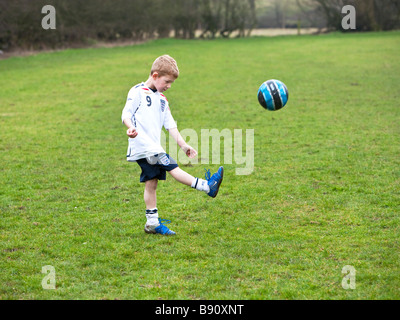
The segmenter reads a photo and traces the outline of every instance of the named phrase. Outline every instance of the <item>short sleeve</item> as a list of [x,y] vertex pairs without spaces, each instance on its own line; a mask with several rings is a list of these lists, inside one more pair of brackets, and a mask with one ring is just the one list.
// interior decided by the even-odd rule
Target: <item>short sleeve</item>
[[173,128],[177,128],[177,125],[171,113],[169,106],[167,104],[166,112],[164,120],[164,124],[163,125],[166,130],[173,129]]
[[126,119],[128,119],[132,120],[133,117],[140,105],[140,90],[136,89],[137,88],[132,88],[129,92],[128,94],[126,103],[124,109],[123,109],[121,118],[122,122]]

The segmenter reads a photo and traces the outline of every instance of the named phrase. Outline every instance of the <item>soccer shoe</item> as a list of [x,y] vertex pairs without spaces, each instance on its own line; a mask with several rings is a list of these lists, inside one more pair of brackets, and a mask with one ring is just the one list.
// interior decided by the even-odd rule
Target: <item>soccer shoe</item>
[[155,228],[146,224],[145,227],[144,231],[149,234],[159,234],[168,236],[172,235],[176,235],[176,233],[164,225],[167,224],[171,223],[171,220],[162,219],[158,219],[159,223],[159,226],[155,227]]
[[210,190],[208,194],[210,197],[215,198],[217,195],[221,184],[223,179],[223,174],[224,170],[222,166],[221,166],[216,173],[215,173],[211,176],[210,170],[207,170],[205,175],[205,179],[209,182],[208,183]]

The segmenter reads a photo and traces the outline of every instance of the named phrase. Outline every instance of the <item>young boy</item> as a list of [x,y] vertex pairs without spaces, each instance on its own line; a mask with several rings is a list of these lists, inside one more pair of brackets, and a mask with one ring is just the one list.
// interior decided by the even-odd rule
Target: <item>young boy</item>
[[177,234],[164,225],[170,220],[159,219],[158,215],[156,190],[159,180],[166,180],[166,171],[179,182],[198,190],[206,192],[210,197],[216,197],[223,179],[223,167],[210,177],[210,170],[206,174],[206,180],[196,178],[179,168],[175,160],[168,155],[161,146],[160,139],[162,126],[166,129],[189,158],[194,158],[198,152],[185,142],[179,132],[170,111],[168,101],[163,93],[169,89],[179,75],[179,71],[176,61],[168,55],[164,55],[157,58],[154,62],[148,80],[135,86],[129,91],[126,104],[122,113],[122,122],[128,127],[127,134],[129,138],[129,143],[127,155],[127,161],[137,162],[141,168],[140,182],[145,184],[144,197],[147,221],[145,225],[145,232],[151,234],[173,235]]

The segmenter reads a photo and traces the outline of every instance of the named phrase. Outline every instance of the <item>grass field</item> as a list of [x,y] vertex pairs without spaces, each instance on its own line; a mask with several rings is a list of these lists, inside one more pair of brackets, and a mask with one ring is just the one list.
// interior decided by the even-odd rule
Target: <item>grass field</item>
[[[400,107],[400,67],[398,56],[400,49],[400,32],[360,34],[334,34],[314,36],[235,39],[210,41],[160,40],[137,46],[71,50],[0,60],[0,211],[0,299],[352,299],[400,299],[399,241],[400,183]],[[127,93],[131,86],[146,79],[153,59],[167,52],[177,59],[182,74],[167,94],[179,130],[191,128],[200,134],[201,129],[254,129],[254,171],[249,175],[235,175],[236,163],[225,164],[225,178],[218,197],[214,199],[179,184],[170,177],[158,187],[158,206],[161,218],[172,219],[171,229],[177,232],[177,237],[150,236],[144,233],[143,185],[138,183],[139,167],[126,161],[127,138],[120,117]],[[257,89],[262,82],[270,78],[280,79],[289,87],[289,104],[277,113],[263,110],[257,100]],[[47,265],[55,268],[56,290],[42,289],[42,267]],[[356,288],[347,290],[342,287],[342,268],[347,265],[354,267]],[[205,167],[215,171],[220,165],[204,163],[181,166],[194,176],[203,176]]]

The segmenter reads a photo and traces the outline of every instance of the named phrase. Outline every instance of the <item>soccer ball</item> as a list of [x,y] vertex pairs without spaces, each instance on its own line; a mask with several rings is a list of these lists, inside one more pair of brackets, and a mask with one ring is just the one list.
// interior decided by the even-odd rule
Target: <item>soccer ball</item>
[[268,110],[273,111],[279,110],[285,106],[288,100],[289,96],[288,90],[285,84],[278,80],[273,79],[265,82],[259,87],[258,94],[258,100],[262,107]]

